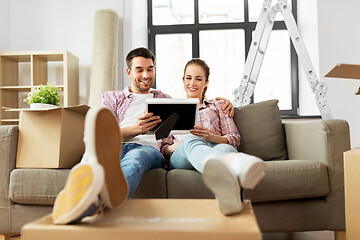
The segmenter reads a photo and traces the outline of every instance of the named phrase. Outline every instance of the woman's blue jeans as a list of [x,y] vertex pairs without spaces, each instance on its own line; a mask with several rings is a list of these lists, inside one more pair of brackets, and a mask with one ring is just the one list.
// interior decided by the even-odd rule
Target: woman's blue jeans
[[170,169],[196,169],[197,171],[202,173],[206,158],[211,155],[214,155],[218,157],[225,157],[229,153],[238,151],[231,145],[227,144],[220,144],[212,143],[208,142],[203,139],[192,134],[189,134],[184,137],[182,141],[173,153],[170,160]]

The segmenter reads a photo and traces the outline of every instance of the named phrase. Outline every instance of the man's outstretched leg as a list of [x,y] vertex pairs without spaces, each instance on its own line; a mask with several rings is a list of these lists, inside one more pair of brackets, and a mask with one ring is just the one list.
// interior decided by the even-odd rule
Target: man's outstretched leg
[[64,224],[80,222],[84,217],[94,215],[98,209],[102,208],[100,200],[107,206],[111,208],[119,207],[127,199],[128,193],[128,185],[119,163],[122,142],[119,125],[112,111],[105,107],[98,106],[90,109],[86,116],[85,123],[84,140],[86,148],[84,156],[81,162],[75,166],[70,172],[64,189],[60,192],[55,201],[53,211],[53,222],[56,224]]

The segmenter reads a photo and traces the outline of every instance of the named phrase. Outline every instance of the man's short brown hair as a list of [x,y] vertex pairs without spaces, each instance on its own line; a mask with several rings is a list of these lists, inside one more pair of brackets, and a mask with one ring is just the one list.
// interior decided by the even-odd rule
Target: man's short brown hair
[[138,57],[142,57],[148,59],[152,59],[152,60],[155,66],[155,57],[153,53],[149,50],[148,49],[143,47],[139,47],[139,48],[134,49],[129,52],[126,58],[126,63],[128,68],[131,69],[132,63],[133,58]]

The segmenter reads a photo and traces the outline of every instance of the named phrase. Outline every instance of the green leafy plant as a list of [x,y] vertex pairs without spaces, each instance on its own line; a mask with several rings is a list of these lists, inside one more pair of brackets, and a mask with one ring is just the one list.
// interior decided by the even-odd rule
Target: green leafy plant
[[32,90],[24,101],[25,102],[29,104],[36,103],[41,103],[50,104],[58,106],[60,106],[60,103],[62,95],[60,93],[60,89],[53,84],[51,86],[48,82],[47,85],[41,85],[38,87],[32,89]]

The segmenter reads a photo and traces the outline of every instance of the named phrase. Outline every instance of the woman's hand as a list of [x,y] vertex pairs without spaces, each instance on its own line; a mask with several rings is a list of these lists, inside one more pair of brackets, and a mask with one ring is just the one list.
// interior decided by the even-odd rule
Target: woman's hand
[[234,115],[234,108],[232,103],[228,100],[224,98],[218,97],[214,99],[217,100],[224,100],[225,102],[223,108],[224,113],[229,115],[231,117],[235,116]]
[[170,157],[171,155],[176,149],[181,142],[175,139],[172,145],[169,145],[169,146],[165,148],[165,156]]
[[228,143],[228,141],[226,137],[221,136],[211,133],[209,129],[199,125],[195,125],[193,130],[192,128],[190,131],[190,133],[203,139],[208,142],[217,143]]
[[190,133],[192,133],[194,135],[199,137],[209,142],[213,142],[211,140],[213,134],[209,131],[209,129],[199,125],[195,125],[193,130],[192,128],[190,131]]

